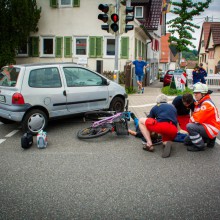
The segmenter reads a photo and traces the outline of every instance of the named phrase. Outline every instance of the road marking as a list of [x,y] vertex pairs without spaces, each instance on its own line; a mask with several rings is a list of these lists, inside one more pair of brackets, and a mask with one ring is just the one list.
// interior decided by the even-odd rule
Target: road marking
[[0,139],[0,144],[4,142],[6,139]]
[[5,123],[0,122],[0,125],[3,125]]
[[220,145],[220,141],[217,137],[216,139],[216,143],[219,145]]
[[11,132],[4,137],[11,137],[12,136],[20,130],[15,130]]
[[[142,107],[155,106],[157,104],[155,103],[151,103],[149,104],[139,105],[133,106],[129,106],[130,109],[130,107],[135,108]],[[171,103],[171,101],[168,101],[168,103]]]

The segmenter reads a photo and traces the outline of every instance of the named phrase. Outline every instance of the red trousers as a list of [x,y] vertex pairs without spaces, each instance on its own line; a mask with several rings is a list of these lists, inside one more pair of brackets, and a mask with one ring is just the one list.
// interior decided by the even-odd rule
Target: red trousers
[[177,116],[177,119],[181,129],[187,131],[186,125],[189,123],[190,116],[188,115],[180,115],[182,116]]
[[177,134],[178,130],[176,126],[173,123],[169,122],[157,122],[155,119],[153,123],[152,117],[148,119],[146,119],[145,124],[146,128],[147,126],[148,131],[153,132],[160,134],[161,134],[163,143],[164,142],[167,141],[173,141],[175,138]]

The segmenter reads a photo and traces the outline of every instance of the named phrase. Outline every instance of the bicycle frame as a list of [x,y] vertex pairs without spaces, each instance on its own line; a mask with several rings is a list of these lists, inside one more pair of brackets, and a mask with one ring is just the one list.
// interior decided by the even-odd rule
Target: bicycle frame
[[120,113],[116,113],[115,115],[107,117],[98,121],[94,122],[93,123],[91,127],[93,127],[94,128],[104,124],[110,124],[114,123],[114,121],[122,116],[125,119],[130,120],[130,112],[118,112]]

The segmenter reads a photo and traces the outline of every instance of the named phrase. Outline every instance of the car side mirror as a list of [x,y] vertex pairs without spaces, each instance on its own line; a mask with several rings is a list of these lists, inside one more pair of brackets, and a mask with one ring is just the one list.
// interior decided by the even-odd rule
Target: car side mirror
[[103,78],[103,85],[109,85],[109,81],[107,79]]

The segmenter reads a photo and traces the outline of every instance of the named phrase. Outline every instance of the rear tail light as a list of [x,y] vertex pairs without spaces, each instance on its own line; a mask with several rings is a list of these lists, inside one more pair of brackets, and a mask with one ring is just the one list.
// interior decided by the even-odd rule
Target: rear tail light
[[21,104],[19,105],[24,104],[25,104],[24,99],[22,95],[23,94],[18,93],[14,93],[12,97],[12,104]]

